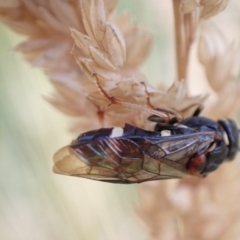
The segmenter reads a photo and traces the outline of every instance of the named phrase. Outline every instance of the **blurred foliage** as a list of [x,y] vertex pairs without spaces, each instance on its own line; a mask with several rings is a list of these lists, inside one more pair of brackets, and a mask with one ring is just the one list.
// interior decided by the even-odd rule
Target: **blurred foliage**
[[129,12],[133,22],[145,26],[149,33],[150,33],[154,36],[154,40],[152,50],[149,56],[142,69],[146,76],[149,82],[150,82],[156,86],[157,85],[164,82],[168,86],[170,86],[175,76],[174,44],[173,27],[173,15],[171,1],[163,2],[162,1],[158,3],[158,0],[152,0],[148,1],[144,0],[120,0],[118,6],[117,10],[118,14]]
[[[136,216],[133,206],[137,204],[137,185],[115,185],[76,178],[52,174],[52,156],[56,150],[72,141],[79,133],[73,136],[68,133],[68,129],[73,120],[64,116],[43,100],[42,95],[50,95],[53,89],[41,70],[32,68],[20,55],[11,51],[23,38],[9,30],[4,26],[0,24],[0,138],[0,239],[7,240],[50,240],[54,239],[63,240],[69,239],[74,240],[111,240],[120,239],[129,240],[136,239],[140,240],[147,239],[148,233]],[[118,13],[129,10],[133,20],[146,26],[155,38],[153,50],[143,70],[150,82],[157,83],[166,79],[174,80],[173,46],[172,25],[171,6],[166,4],[163,8],[155,9],[149,2],[155,1],[137,0],[121,0],[118,5]]]
[[[32,68],[21,56],[12,50],[23,38],[9,30],[4,26],[0,24],[0,114],[0,154],[1,158],[0,165],[1,172],[0,177],[0,203],[1,207],[0,224],[0,239],[8,240],[65,239],[146,239],[146,232],[138,222],[133,207],[136,203],[136,186],[114,185],[70,177],[56,175],[52,173],[52,156],[56,150],[69,143],[75,136],[71,136],[68,132],[68,128],[73,120],[64,116],[43,100],[42,95],[52,94],[52,87],[41,70]],[[134,4],[128,8],[134,9]]]

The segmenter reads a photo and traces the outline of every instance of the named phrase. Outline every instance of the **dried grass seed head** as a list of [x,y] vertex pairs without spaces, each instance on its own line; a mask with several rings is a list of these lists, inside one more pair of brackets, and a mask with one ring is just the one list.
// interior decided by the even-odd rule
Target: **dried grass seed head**
[[183,14],[191,13],[191,12],[195,11],[199,11],[200,13],[200,17],[203,19],[207,19],[215,15],[216,15],[225,9],[229,1],[230,0],[182,0],[181,2],[180,9]]

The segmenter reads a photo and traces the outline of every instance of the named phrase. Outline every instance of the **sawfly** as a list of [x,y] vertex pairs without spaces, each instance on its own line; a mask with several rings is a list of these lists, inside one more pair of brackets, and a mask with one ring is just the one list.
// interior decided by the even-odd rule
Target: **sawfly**
[[139,183],[147,181],[190,177],[191,175],[204,176],[217,169],[224,161],[233,160],[238,152],[239,146],[239,134],[236,122],[230,119],[214,121],[208,118],[195,115],[178,122],[173,120],[168,122],[163,122],[154,115],[147,118],[151,121],[157,122],[154,131],[149,131],[127,124],[124,127],[104,128],[83,133],[69,145],[59,150],[54,156],[54,172],[56,173],[112,183]]
[[[139,183],[149,181],[166,179],[183,178],[193,176],[206,176],[211,172],[215,170],[225,161],[230,161],[234,159],[239,149],[239,130],[234,120],[228,119],[215,121],[209,118],[199,116],[202,109],[201,104],[196,108],[191,117],[184,119],[177,113],[171,110],[162,108],[153,108],[147,96],[147,103],[158,115],[149,115],[148,120],[156,123],[154,131],[148,131],[126,123],[124,127],[104,128],[83,133],[69,145],[59,150],[54,156],[54,164],[53,171],[60,174],[85,178],[95,180],[113,183]],[[113,104],[124,104],[116,98],[109,96],[107,92],[101,87],[97,74],[94,74],[99,91]],[[159,115],[166,112],[167,116],[174,115],[165,119]],[[132,107],[128,103],[124,103],[126,107]],[[146,83],[142,83],[145,88],[147,94]]]

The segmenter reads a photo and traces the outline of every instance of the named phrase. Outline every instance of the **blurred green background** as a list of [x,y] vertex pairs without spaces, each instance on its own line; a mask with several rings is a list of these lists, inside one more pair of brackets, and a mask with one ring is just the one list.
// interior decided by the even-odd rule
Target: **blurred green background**
[[[115,185],[52,174],[52,157],[55,151],[67,144],[75,137],[67,132],[72,120],[59,112],[43,100],[42,95],[50,95],[53,89],[41,70],[32,68],[21,55],[11,50],[25,38],[14,33],[1,24],[0,29],[0,214],[0,240],[48,240],[56,239],[60,240],[71,239],[101,240],[136,239],[140,240],[149,239],[147,230],[142,222],[137,217],[134,208],[138,204],[137,185]],[[174,78],[174,66],[172,20],[171,3],[161,4],[154,0],[149,1],[143,0],[121,0],[118,6],[117,12],[129,11],[134,21],[143,24],[155,38],[153,50],[143,69],[149,79],[154,83],[169,79],[171,83]],[[232,18],[237,21],[237,10],[233,7],[232,8],[236,13]]]

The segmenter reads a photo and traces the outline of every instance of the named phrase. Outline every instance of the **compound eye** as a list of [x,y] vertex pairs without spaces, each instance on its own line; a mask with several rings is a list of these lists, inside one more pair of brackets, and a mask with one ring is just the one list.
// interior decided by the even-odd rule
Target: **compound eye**
[[[240,128],[238,131],[238,139],[240,139]],[[240,140],[238,143],[238,151],[240,151]]]
[[228,144],[229,151],[228,156],[227,156],[229,160],[233,160],[234,159],[236,155],[239,150],[239,131],[237,126],[235,122],[236,121],[230,120],[232,119],[229,119],[225,120],[219,120],[218,122],[222,127],[226,133],[228,138],[229,146]]

